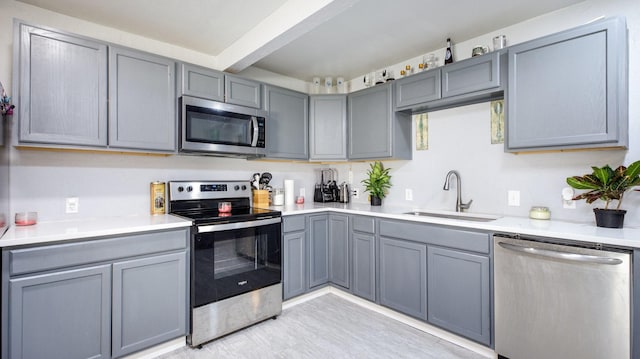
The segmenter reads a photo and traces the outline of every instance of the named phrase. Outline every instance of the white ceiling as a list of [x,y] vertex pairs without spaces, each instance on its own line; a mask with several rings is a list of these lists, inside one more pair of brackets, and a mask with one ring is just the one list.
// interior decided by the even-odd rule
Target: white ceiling
[[458,43],[584,0],[529,0],[525,1],[501,0],[206,0],[18,0],[32,5],[215,56],[222,69],[237,72],[251,65],[270,71],[309,82],[315,76],[341,76],[350,79],[374,69],[382,68],[442,47],[447,36]]

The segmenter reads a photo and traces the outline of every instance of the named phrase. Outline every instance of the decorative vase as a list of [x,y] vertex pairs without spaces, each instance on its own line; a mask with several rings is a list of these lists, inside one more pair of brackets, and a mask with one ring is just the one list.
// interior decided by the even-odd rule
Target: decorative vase
[[371,206],[381,206],[382,200],[380,197],[371,195],[373,196],[370,196],[370,200]]
[[593,210],[595,214],[596,222],[597,227],[611,228],[623,228],[624,217],[627,211],[626,210],[606,209],[594,208]]

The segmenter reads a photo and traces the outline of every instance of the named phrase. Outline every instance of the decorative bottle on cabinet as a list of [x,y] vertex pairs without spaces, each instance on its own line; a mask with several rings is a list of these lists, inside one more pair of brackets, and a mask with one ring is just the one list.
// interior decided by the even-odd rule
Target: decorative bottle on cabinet
[[445,54],[444,64],[446,65],[447,64],[453,63],[453,53],[451,47],[451,42],[450,38],[447,38],[446,43],[447,41],[447,46]]

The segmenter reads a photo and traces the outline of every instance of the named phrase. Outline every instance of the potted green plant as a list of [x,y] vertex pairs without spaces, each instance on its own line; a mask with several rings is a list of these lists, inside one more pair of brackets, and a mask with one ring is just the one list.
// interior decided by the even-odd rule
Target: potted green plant
[[[593,166],[593,173],[580,176],[567,177],[566,182],[573,188],[586,191],[574,197],[573,200],[578,200],[585,199],[588,204],[592,203],[597,200],[601,200],[605,202],[605,208],[594,208],[597,227],[618,228],[622,228],[626,210],[621,210],[620,207],[625,192],[633,187],[640,185],[640,161],[636,161],[627,167],[620,166],[614,170],[608,165],[600,168]],[[613,200],[617,200],[617,205],[615,209],[609,207]]]
[[370,168],[367,173],[368,178],[361,181],[365,186],[365,191],[370,192],[370,202],[372,206],[380,206],[382,200],[386,195],[387,190],[391,187],[389,171],[389,168],[384,168],[382,163],[380,161],[376,161],[370,164]]

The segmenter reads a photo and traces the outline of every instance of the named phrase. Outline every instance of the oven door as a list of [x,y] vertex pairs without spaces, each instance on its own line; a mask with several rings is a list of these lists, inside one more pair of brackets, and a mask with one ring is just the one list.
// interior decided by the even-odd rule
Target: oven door
[[281,282],[281,218],[274,218],[244,222],[231,223],[196,227],[196,232],[193,236],[192,251],[192,307],[197,307]]

